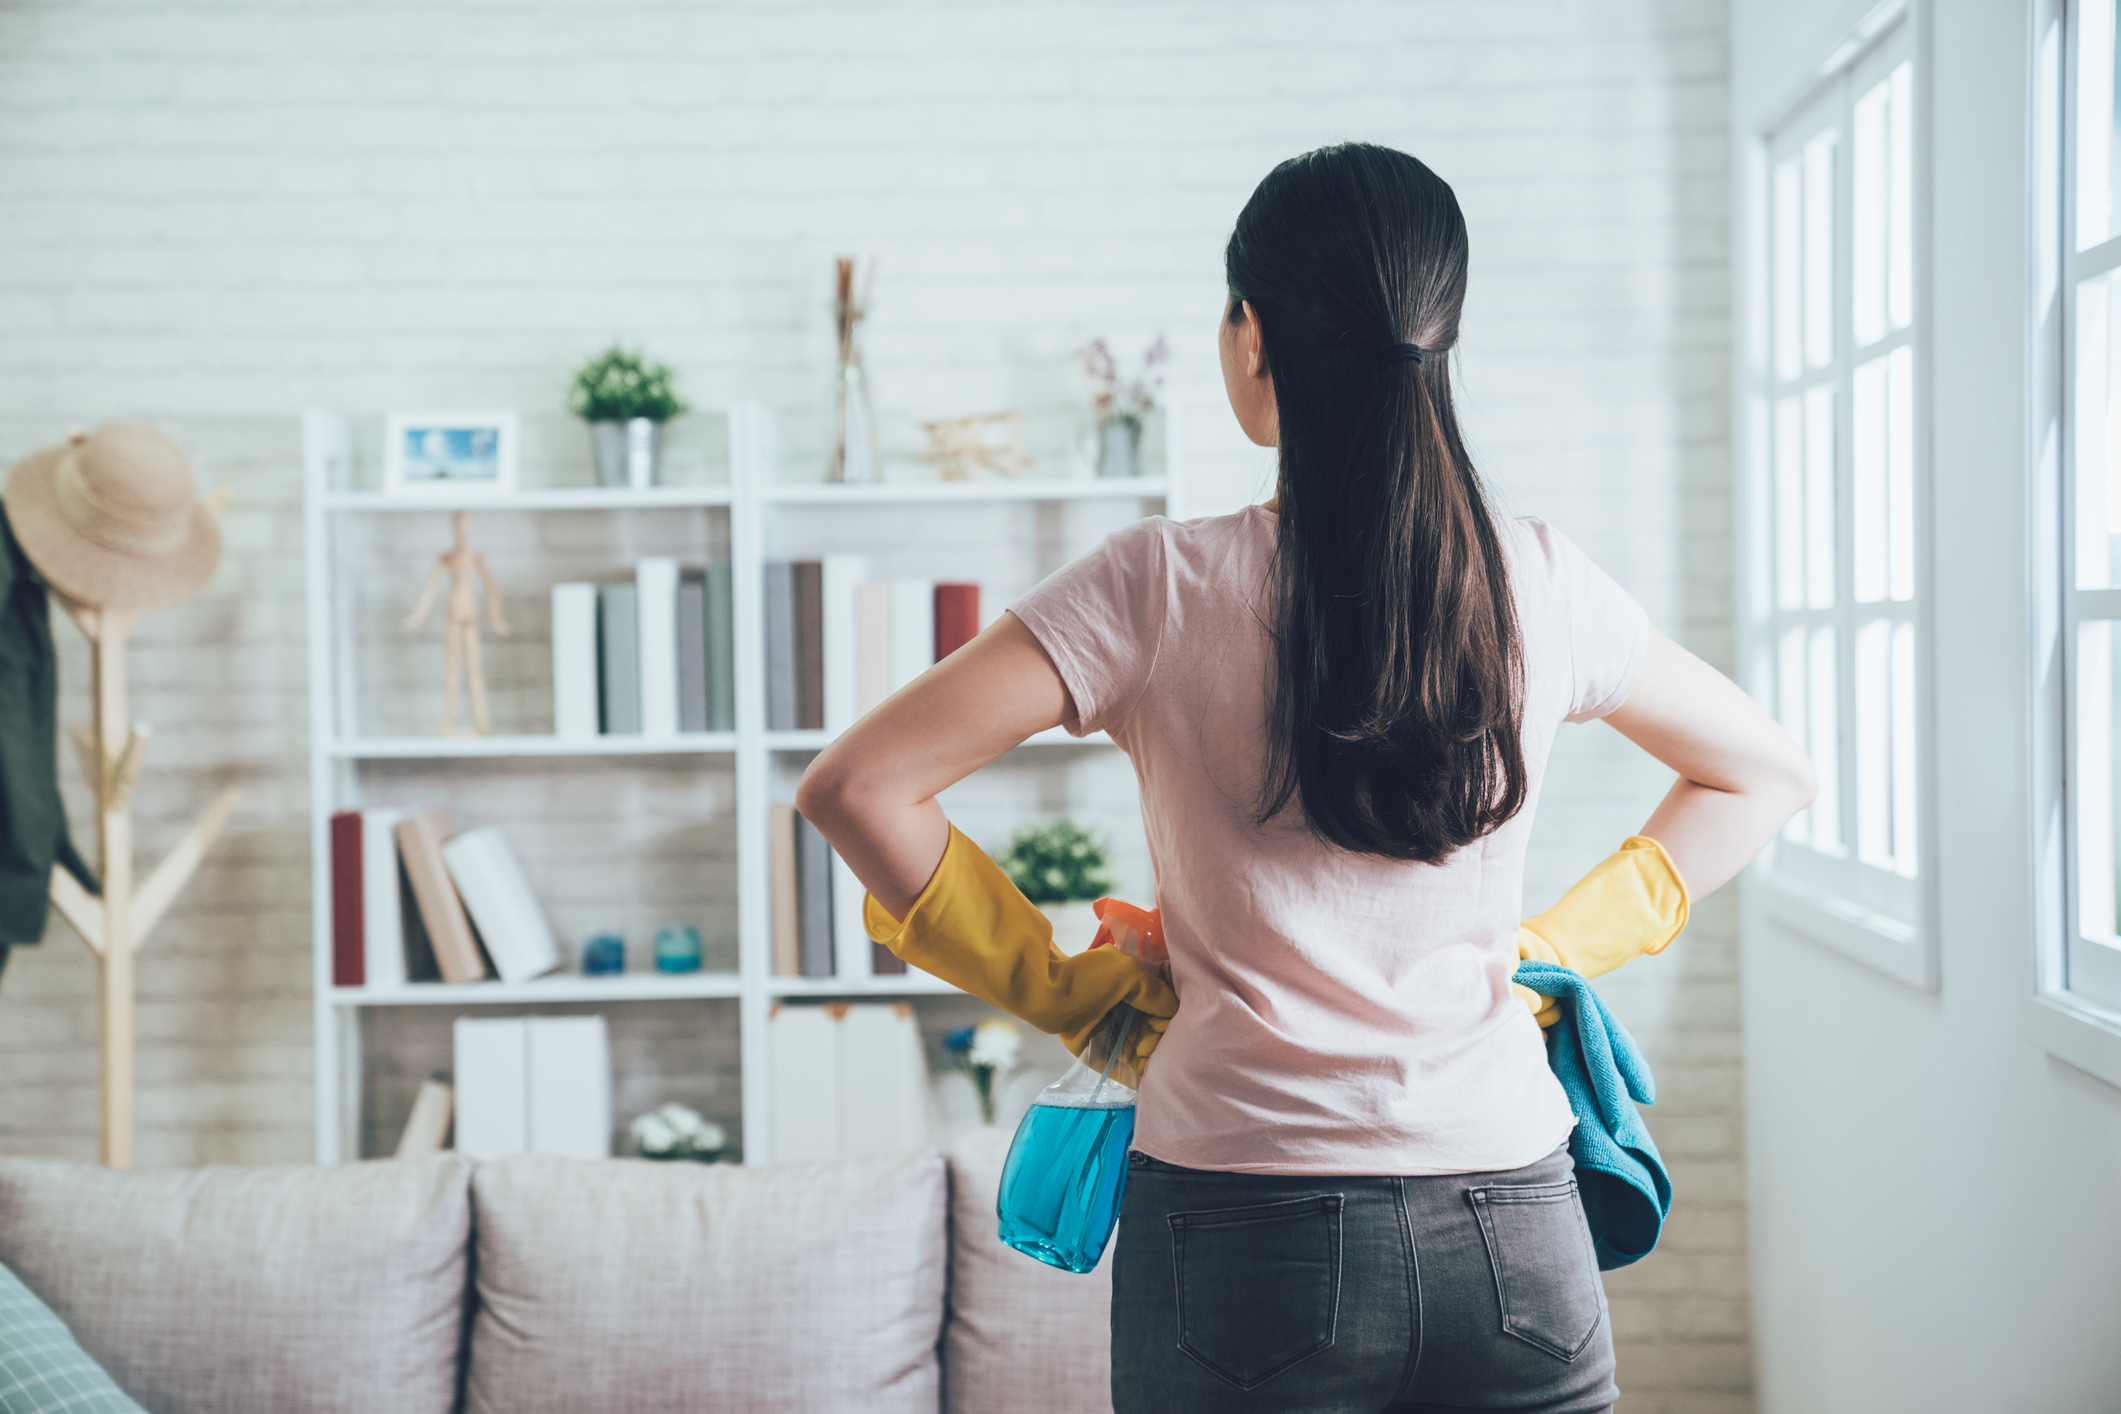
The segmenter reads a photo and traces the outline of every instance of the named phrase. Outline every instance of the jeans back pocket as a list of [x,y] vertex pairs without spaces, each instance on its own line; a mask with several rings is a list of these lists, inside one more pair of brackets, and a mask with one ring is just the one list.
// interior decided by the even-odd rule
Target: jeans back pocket
[[1342,1265],[1342,1194],[1320,1194],[1244,1207],[1170,1214],[1181,1350],[1239,1390],[1251,1390],[1333,1344]]
[[1575,1180],[1537,1185],[1494,1185],[1468,1190],[1489,1252],[1504,1331],[1565,1361],[1574,1359],[1592,1340],[1604,1310],[1604,1297],[1587,1223],[1582,1214]]

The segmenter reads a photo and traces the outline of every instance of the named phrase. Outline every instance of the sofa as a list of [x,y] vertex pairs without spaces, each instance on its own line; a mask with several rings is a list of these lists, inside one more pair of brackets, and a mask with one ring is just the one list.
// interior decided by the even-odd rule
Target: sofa
[[333,1166],[126,1172],[40,1160],[0,1159],[0,1261],[69,1326],[75,1338],[150,1414],[521,1414],[525,1411],[873,1411],[879,1414],[1109,1412],[1108,1275],[1056,1272],[999,1245],[993,1205],[1009,1135],[988,1128],[962,1139],[947,1153],[768,1168],[520,1157],[476,1165],[452,1155]]

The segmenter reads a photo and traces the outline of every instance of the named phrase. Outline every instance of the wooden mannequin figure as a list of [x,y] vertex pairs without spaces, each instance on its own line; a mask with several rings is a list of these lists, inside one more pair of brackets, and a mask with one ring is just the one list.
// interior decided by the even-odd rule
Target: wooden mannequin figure
[[491,628],[497,636],[506,637],[510,633],[503,619],[500,592],[485,557],[469,548],[468,513],[459,510],[452,515],[453,547],[437,557],[418,602],[401,626],[405,633],[415,632],[425,621],[446,578],[447,583],[445,685],[443,709],[437,729],[443,735],[467,734],[456,721],[460,681],[468,691],[472,719],[471,734],[486,735],[490,728],[478,626],[478,592],[482,584]]

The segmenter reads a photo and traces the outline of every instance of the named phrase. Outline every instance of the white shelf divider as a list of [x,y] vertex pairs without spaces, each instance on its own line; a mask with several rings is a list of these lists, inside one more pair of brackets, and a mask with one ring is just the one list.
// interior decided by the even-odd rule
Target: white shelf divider
[[[358,1157],[363,1068],[362,1015],[376,1007],[448,1007],[725,999],[737,1000],[743,1147],[748,1165],[772,1161],[768,1019],[782,999],[957,995],[957,989],[923,972],[897,977],[805,978],[772,974],[768,826],[776,752],[815,752],[832,739],[823,731],[768,732],[765,726],[763,568],[771,508],[1109,500],[1161,502],[1176,514],[1179,500],[1175,478],[837,484],[780,482],[775,478],[773,421],[762,407],[740,404],[729,412],[729,485],[650,488],[541,488],[502,497],[383,494],[351,490],[352,426],[343,414],[315,410],[304,415],[304,525],[310,716],[309,769],[313,883],[312,926],[317,1158],[328,1163]],[[414,984],[386,990],[332,986],[329,820],[334,810],[361,806],[362,763],[395,760],[543,759],[683,755],[729,757],[736,777],[737,971],[693,974],[630,973],[603,977],[557,974],[518,983]],[[364,736],[351,729],[358,716],[347,524],[351,515],[466,510],[656,512],[693,508],[725,508],[732,568],[736,724],[734,732],[568,739],[537,735],[442,737]],[[1057,729],[1029,739],[1026,749],[1111,746],[1102,732],[1079,740]]]

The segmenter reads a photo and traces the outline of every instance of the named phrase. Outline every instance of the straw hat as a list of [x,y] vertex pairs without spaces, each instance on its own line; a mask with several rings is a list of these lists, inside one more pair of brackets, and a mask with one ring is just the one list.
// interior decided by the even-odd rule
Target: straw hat
[[221,555],[221,536],[214,517],[196,498],[192,473],[183,451],[168,436],[142,422],[118,421],[27,456],[14,467],[0,496],[17,540],[44,580],[69,598],[94,608],[144,610],[171,606],[193,597],[212,576]]

